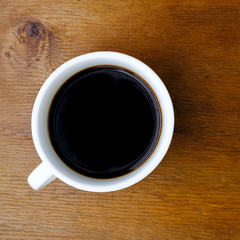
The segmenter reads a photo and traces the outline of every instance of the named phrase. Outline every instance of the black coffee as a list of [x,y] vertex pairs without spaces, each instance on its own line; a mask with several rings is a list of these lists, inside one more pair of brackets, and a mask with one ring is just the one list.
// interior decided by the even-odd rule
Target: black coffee
[[144,81],[135,74],[123,68],[108,66],[97,66],[81,71],[73,76],[65,82],[55,96],[52,103],[49,114],[49,133],[52,144],[56,152],[63,162],[72,169],[86,176],[97,178],[113,178],[127,173],[135,169],[139,166],[146,160],[153,150],[158,140],[161,123],[159,105],[152,91]]

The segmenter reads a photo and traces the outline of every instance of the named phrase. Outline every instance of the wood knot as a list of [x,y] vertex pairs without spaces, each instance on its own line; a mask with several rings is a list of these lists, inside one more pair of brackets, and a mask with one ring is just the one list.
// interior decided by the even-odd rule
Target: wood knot
[[6,48],[5,54],[6,58],[11,59],[8,61],[13,61],[17,59],[20,62],[25,62],[26,66],[30,68],[31,67],[38,62],[38,64],[42,64],[46,62],[51,66],[52,56],[55,52],[54,49],[57,48],[56,43],[57,45],[57,40],[54,34],[54,28],[50,25],[46,25],[39,21],[35,19],[27,19],[19,24],[15,30],[14,39],[7,50]]
[[12,57],[10,56],[12,55],[8,52],[5,52],[5,56],[8,58]]
[[28,21],[18,27],[16,36],[19,41],[23,43],[35,43],[40,41],[44,39],[46,31],[46,29],[42,23],[37,21]]
[[42,26],[38,23],[32,23],[32,25],[31,23],[29,27],[28,25],[27,33],[29,37],[36,38],[39,34],[39,28]]

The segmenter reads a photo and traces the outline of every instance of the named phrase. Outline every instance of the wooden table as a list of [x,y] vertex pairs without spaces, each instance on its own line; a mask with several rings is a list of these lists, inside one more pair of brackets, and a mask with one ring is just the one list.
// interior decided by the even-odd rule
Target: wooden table
[[[98,240],[106,239],[201,240],[217,240],[240,239],[240,2],[236,0],[211,0],[113,1],[63,1],[33,0],[9,1],[0,0],[0,156],[0,239],[52,239],[85,239]],[[66,61],[81,54],[99,50],[119,51],[134,56],[149,65],[161,78],[169,90],[174,104],[176,119],[174,138],[168,153],[156,170],[143,181],[127,189],[110,193],[93,193],[77,190],[57,180],[40,191],[34,191],[27,184],[27,176],[40,162],[32,141],[30,123],[32,107],[38,91],[45,80],[53,70]]]

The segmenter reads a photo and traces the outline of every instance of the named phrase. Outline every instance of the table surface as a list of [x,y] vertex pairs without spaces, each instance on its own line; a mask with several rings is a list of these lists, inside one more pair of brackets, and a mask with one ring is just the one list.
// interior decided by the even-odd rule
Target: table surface
[[[240,68],[240,2],[236,0],[210,0],[116,1],[63,1],[59,0],[5,1],[0,0],[0,162],[0,239],[95,239],[139,239],[184,240],[215,239],[219,240],[240,239]],[[176,120],[174,136],[169,151],[158,167],[146,179],[131,187],[120,191],[108,193],[92,193],[74,189],[57,179],[39,192],[32,190],[27,183],[27,176],[40,162],[32,141],[30,123],[32,107],[39,89],[50,73],[67,60],[85,53],[100,50],[117,51],[131,55],[141,60],[151,67],[162,79],[169,91],[173,101]]]

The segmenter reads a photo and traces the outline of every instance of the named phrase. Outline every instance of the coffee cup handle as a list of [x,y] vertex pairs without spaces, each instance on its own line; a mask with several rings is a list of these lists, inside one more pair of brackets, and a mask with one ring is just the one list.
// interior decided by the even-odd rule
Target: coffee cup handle
[[29,174],[28,181],[29,185],[35,190],[39,190],[44,187],[51,182],[56,179],[56,176],[52,173],[51,169],[47,163],[43,162],[38,166],[38,167],[34,169],[30,175]]

